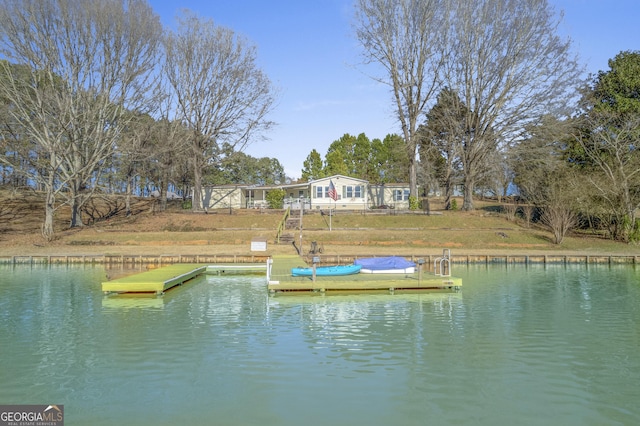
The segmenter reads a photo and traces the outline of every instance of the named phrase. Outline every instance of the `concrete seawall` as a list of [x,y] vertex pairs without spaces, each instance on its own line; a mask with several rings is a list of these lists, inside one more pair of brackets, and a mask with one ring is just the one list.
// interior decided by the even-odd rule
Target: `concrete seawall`
[[133,265],[140,264],[153,264],[158,265],[182,263],[261,263],[265,262],[270,257],[266,255],[228,255],[221,254],[217,255],[163,255],[159,256],[143,255],[66,255],[0,256],[0,264],[91,264],[118,265],[129,264]]
[[[74,264],[134,265],[165,265],[179,263],[264,263],[270,255],[234,255],[217,254],[215,255],[166,255],[158,256],[136,255],[66,255],[0,256],[0,264],[16,265],[29,264],[49,264],[53,265]],[[604,255],[590,254],[586,255],[574,254],[567,255],[557,254],[495,254],[488,255],[478,254],[451,254],[450,261],[454,264],[556,264],[616,264],[635,265],[640,262],[640,256],[630,255]],[[370,255],[325,255],[319,255],[321,264],[350,264],[357,258],[370,257],[375,257]],[[415,254],[401,256],[414,261],[423,260],[425,265],[430,265],[441,256],[432,254],[426,255]],[[311,263],[311,255],[306,260]]]

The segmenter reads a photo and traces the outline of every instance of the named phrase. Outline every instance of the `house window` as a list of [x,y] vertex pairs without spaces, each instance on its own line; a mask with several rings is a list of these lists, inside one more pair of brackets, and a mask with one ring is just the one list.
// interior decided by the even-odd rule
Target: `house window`
[[363,188],[363,186],[357,185],[355,186],[347,186],[343,187],[343,198],[362,198]]
[[[317,186],[316,185],[315,190],[316,188],[315,195],[316,193],[315,198],[323,198],[323,187],[321,186]],[[328,188],[327,189],[328,191]]]
[[394,190],[393,200],[396,201],[405,201],[409,199],[409,190],[401,190],[397,189],[399,190]]

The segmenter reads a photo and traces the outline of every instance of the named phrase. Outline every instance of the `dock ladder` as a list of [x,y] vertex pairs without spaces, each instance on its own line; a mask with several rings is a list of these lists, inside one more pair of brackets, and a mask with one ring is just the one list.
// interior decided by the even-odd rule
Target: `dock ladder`
[[439,276],[447,277],[451,276],[450,249],[443,249],[443,253],[442,257],[439,257],[434,260],[434,275]]

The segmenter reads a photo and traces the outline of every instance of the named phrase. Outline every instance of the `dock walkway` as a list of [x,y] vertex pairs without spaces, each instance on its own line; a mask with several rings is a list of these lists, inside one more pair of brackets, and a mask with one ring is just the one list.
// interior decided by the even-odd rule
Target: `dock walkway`
[[186,264],[174,264],[155,269],[151,269],[144,272],[108,281],[102,283],[102,290],[104,294],[115,293],[149,293],[162,294],[169,289],[182,284],[202,274],[231,275],[244,274],[266,274],[267,264],[233,264],[213,265],[191,264]]

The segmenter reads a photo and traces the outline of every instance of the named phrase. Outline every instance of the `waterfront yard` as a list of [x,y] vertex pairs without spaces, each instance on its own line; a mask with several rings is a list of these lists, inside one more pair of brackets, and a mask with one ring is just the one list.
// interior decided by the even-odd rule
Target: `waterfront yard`
[[432,214],[387,211],[353,212],[338,211],[331,215],[315,212],[303,214],[301,233],[298,223],[293,222],[294,227],[285,231],[294,242],[276,244],[276,230],[284,214],[283,210],[218,210],[204,214],[182,209],[179,202],[170,205],[167,211],[158,214],[156,202],[151,199],[135,200],[130,217],[121,212],[110,216],[96,207],[88,218],[92,224],[79,229],[67,229],[68,212],[63,208],[58,210],[56,218],[56,238],[47,243],[39,233],[43,215],[39,197],[32,192],[25,194],[0,192],[0,228],[0,255],[85,254],[130,255],[191,254],[245,254],[250,252],[252,239],[261,238],[267,241],[267,254],[296,254],[296,246],[308,253],[313,241],[326,254],[434,254],[448,248],[457,253],[582,253],[628,255],[640,255],[639,246],[613,242],[593,233],[571,233],[561,245],[553,245],[550,232],[537,224],[528,224],[521,218],[509,219],[501,203],[493,201],[478,201],[476,210],[471,212],[445,211],[439,208],[438,200],[432,200]]

